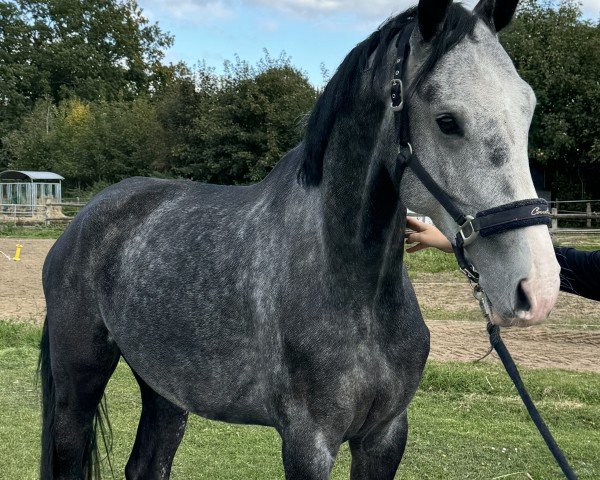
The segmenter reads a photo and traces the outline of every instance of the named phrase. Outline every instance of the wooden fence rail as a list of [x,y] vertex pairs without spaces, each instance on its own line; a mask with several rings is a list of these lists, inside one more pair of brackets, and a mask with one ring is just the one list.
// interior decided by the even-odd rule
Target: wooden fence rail
[[48,202],[47,201],[46,206],[53,207],[60,207],[69,206],[83,208],[86,204],[87,203],[76,202],[72,202],[54,203]]
[[[64,215],[64,212],[62,210],[64,207],[78,210],[75,214],[82,208],[86,205],[86,203],[80,202],[63,202],[57,203],[52,201],[48,199],[46,203],[44,216],[45,218],[45,224],[48,225],[53,222],[64,223],[68,223],[72,220],[74,215],[70,216]],[[57,216],[55,208],[60,208],[61,215]]]
[[[553,232],[564,231],[569,231],[569,233],[574,233],[575,231],[583,233],[600,233],[600,229],[592,229],[592,220],[600,220],[600,212],[592,212],[590,203],[588,203],[586,209],[586,213],[559,213],[556,207],[552,208],[551,211],[552,224],[551,229]],[[571,228],[567,229],[560,229],[558,226],[558,219],[582,220],[586,220],[586,228],[576,229]]]
[[600,213],[596,212],[587,214],[583,213],[570,213],[552,214],[552,218],[561,219],[588,219],[586,220],[600,219]]

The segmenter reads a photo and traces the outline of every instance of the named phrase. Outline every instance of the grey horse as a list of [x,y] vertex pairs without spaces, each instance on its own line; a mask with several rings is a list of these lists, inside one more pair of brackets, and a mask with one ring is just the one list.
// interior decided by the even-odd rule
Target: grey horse
[[[464,211],[477,211],[535,195],[528,168],[527,133],[536,100],[530,87],[521,80],[497,39],[497,32],[509,23],[517,4],[514,0],[482,0],[472,13],[445,0],[421,0],[418,6],[394,17],[351,51],[325,89],[310,116],[304,140],[287,154],[261,183],[238,187],[136,178],[126,180],[101,192],[80,212],[49,253],[42,276],[47,304],[40,359],[43,390],[42,479],[78,479],[98,476],[96,433],[104,389],[121,356],[130,366],[140,386],[143,406],[135,443],[125,471],[126,479],[166,479],[185,429],[188,412],[221,421],[272,426],[281,434],[285,479],[327,480],[341,444],[348,441],[352,456],[351,479],[392,480],[401,461],[407,438],[407,408],[417,389],[429,351],[429,334],[402,261],[406,206],[430,216],[451,239],[458,228],[409,170],[400,180],[393,175],[396,150],[394,115],[389,105],[398,36],[410,28],[411,52],[408,65],[411,138],[427,170]],[[558,291],[558,269],[546,226],[534,226],[486,238],[466,248],[470,258],[479,272],[497,323],[527,325],[542,321],[553,307]]]

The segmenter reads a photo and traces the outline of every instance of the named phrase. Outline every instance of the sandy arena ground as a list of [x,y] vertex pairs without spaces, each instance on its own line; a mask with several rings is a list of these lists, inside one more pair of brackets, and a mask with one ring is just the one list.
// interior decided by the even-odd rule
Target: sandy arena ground
[[[516,361],[521,365],[532,368],[559,368],[600,373],[600,305],[594,302],[561,293],[557,307],[545,325],[524,329],[514,329],[504,330],[503,336]],[[485,354],[489,346],[483,320],[445,320],[444,315],[450,318],[460,318],[463,311],[469,319],[477,319],[478,308],[466,281],[450,273],[419,275],[415,282],[415,289],[431,333],[432,345],[430,359],[472,361]],[[0,318],[18,322],[42,323],[44,314],[44,299],[41,284],[41,272],[44,259],[54,240],[34,239],[23,240],[0,238],[0,251],[13,257],[17,241],[23,246],[20,262],[10,261],[0,253]],[[491,356],[485,361],[499,361]]]

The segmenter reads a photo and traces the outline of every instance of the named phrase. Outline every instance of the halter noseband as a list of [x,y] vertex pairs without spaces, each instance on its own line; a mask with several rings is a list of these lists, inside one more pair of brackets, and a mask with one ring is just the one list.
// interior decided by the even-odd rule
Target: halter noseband
[[437,183],[425,169],[413,149],[410,140],[408,109],[405,104],[403,79],[405,75],[406,65],[410,52],[410,38],[413,30],[407,27],[398,37],[397,46],[398,56],[394,69],[394,77],[391,83],[391,107],[395,114],[396,131],[399,144],[397,161],[400,178],[405,168],[409,167],[427,189],[450,215],[459,227],[453,246],[454,252],[461,271],[473,282],[478,283],[479,274],[465,256],[465,247],[474,242],[479,236],[484,237],[495,235],[510,230],[536,225],[551,225],[550,212],[546,200],[538,198],[521,200],[505,204],[470,215],[464,215],[451,198]]

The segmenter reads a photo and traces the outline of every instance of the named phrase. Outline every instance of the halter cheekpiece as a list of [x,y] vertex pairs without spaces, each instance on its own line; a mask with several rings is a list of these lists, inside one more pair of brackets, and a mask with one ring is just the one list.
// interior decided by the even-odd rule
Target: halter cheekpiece
[[398,141],[398,152],[397,161],[400,177],[406,167],[410,167],[420,181],[450,215],[459,227],[453,246],[454,252],[461,271],[473,282],[478,283],[480,276],[465,255],[465,247],[473,243],[477,238],[495,235],[510,230],[536,225],[551,225],[551,216],[546,200],[538,198],[515,201],[469,215],[465,215],[456,205],[447,193],[438,184],[424,168],[410,142],[410,134],[408,108],[405,102],[405,87],[404,82],[407,60],[410,53],[410,38],[413,30],[407,27],[399,36],[397,42],[398,57],[394,67],[394,74],[391,84],[391,107],[395,114],[395,122]]

